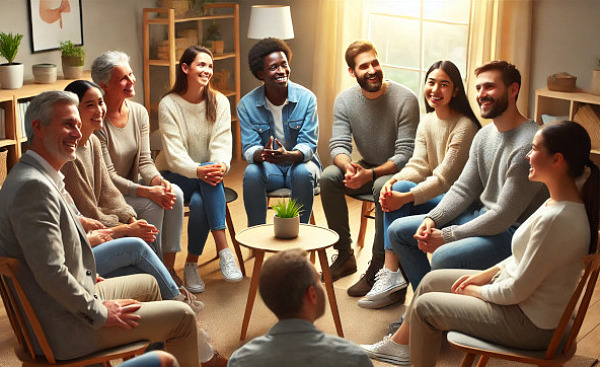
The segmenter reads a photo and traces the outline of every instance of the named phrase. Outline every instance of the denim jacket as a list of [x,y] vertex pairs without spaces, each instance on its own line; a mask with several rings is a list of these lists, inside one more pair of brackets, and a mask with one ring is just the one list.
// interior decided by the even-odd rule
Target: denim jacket
[[[304,154],[304,162],[312,161],[321,169],[321,165],[316,151],[318,139],[318,119],[315,95],[308,89],[298,84],[288,81],[288,102],[283,108],[282,114],[283,128],[286,140],[293,146],[292,150],[298,150]],[[248,163],[254,163],[253,156],[256,151],[263,148],[269,141],[270,136],[274,134],[273,126],[274,122],[272,114],[267,107],[264,85],[256,88],[244,96],[237,105],[237,113],[241,131],[242,153]]]

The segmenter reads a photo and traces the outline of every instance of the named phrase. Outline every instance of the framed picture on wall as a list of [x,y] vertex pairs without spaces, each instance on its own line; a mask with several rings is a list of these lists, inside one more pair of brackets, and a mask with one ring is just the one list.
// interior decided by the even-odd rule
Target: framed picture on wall
[[28,0],[29,6],[30,30],[32,46],[32,52],[38,52],[59,49],[60,42],[70,40],[76,45],[83,45],[83,40],[82,19],[81,0]]

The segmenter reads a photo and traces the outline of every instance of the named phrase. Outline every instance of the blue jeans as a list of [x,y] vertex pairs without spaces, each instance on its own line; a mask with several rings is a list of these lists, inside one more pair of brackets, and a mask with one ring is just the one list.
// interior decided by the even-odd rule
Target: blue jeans
[[[413,237],[426,215],[416,215],[398,219],[391,224],[388,230],[388,234],[393,252],[397,255],[404,270],[415,291],[422,279],[431,270],[447,268],[473,269],[484,270],[496,264],[511,255],[511,241],[516,228],[510,227],[495,236],[486,236],[470,237],[445,244],[434,251],[430,265],[427,255],[418,248],[418,243]],[[464,224],[483,214],[484,210],[471,207],[443,227]]]
[[[215,186],[213,186],[199,179],[191,179],[173,172],[167,171],[161,172],[163,177],[179,186],[183,192],[185,202],[189,203],[188,240],[188,253],[198,256],[202,254],[209,232],[212,231],[221,230],[226,228],[225,218],[226,216],[226,201],[223,184],[222,182]],[[207,162],[201,165],[211,164]]]
[[180,293],[179,289],[160,259],[146,242],[136,237],[123,237],[100,244],[92,248],[95,259],[97,273],[101,276],[107,278],[142,273],[150,274],[156,278],[163,299],[172,299]]
[[[392,212],[383,212],[384,244],[384,249],[387,251],[392,251],[389,238],[387,234],[390,226],[396,219],[406,217],[413,215],[426,214],[436,206],[440,202],[444,195],[442,194],[417,206],[412,202],[404,205],[400,208]],[[398,192],[405,193],[409,192],[411,188],[412,188],[418,185],[416,183],[409,181],[398,181],[392,185],[392,190]]]
[[252,226],[266,223],[267,197],[267,192],[282,188],[288,188],[292,191],[291,198],[296,200],[303,205],[303,210],[300,216],[301,223],[308,223],[311,215],[314,197],[314,188],[318,179],[319,173],[318,167],[313,162],[281,165],[265,162],[257,164],[249,164],[246,168],[243,180],[243,192],[244,204],[248,221],[248,226]]

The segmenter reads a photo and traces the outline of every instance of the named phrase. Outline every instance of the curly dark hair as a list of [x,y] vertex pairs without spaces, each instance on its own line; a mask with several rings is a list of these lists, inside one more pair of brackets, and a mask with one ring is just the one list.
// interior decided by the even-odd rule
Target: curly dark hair
[[270,37],[261,40],[254,45],[250,50],[248,54],[248,64],[253,75],[258,79],[259,79],[257,72],[264,70],[264,58],[274,52],[283,52],[286,56],[289,62],[291,62],[292,52],[288,45],[283,40],[276,38]]

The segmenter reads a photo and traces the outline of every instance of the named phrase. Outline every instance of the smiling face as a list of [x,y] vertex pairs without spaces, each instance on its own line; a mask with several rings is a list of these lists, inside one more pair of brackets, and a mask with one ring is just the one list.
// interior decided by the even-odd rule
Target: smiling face
[[58,170],[67,162],[75,159],[77,145],[81,136],[81,123],[78,111],[76,106],[68,103],[58,103],[54,105],[53,117],[48,125],[44,125],[38,120],[33,120],[33,127],[35,136],[34,140],[39,139],[43,147],[42,155],[52,166]]
[[477,102],[480,107],[481,116],[484,118],[488,118],[493,119],[503,114],[507,109],[509,101],[509,89],[503,82],[500,71],[495,70],[491,70],[480,73],[477,77],[476,87],[477,93]]
[[106,93],[106,94],[123,96],[121,97],[126,98],[130,98],[135,96],[135,88],[136,79],[129,65],[122,66],[115,66],[112,71],[110,80],[106,84],[102,85]]
[[355,78],[362,89],[368,92],[376,92],[382,89],[383,81],[383,73],[375,51],[372,50],[358,54],[355,58],[355,69],[349,69],[350,74]]
[[199,52],[196,56],[194,60],[191,64],[182,64],[181,68],[187,77],[188,87],[193,86],[199,87],[203,87],[207,86],[209,82],[213,75],[213,61],[209,54],[203,52]]
[[452,99],[458,93],[458,87],[455,88],[450,78],[447,73],[440,69],[434,69],[427,77],[424,89],[424,96],[429,106],[438,111],[444,109],[450,109],[449,104]]
[[266,89],[286,89],[291,71],[285,53],[278,51],[279,52],[274,52],[266,56],[264,60],[264,69],[257,72],[259,79],[263,81]]
[[93,131],[102,129],[104,118],[106,114],[106,106],[102,94],[98,88],[91,87],[85,93],[79,104],[79,112],[82,124],[82,130],[86,130]]
[[543,137],[540,130],[535,134],[532,145],[532,148],[526,157],[529,160],[530,166],[528,177],[530,181],[541,182],[545,182],[548,175],[554,171],[553,167],[554,159],[553,155],[550,154],[544,144]]

